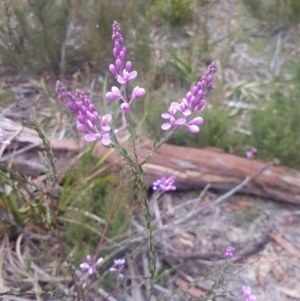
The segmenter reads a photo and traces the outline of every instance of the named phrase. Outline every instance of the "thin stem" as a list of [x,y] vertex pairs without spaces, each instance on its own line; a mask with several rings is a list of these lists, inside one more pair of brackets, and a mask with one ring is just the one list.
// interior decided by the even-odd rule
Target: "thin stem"
[[146,156],[143,160],[139,165],[140,167],[145,164],[148,160],[160,146],[168,140],[175,131],[176,130],[173,130],[169,132],[166,137],[161,140]]

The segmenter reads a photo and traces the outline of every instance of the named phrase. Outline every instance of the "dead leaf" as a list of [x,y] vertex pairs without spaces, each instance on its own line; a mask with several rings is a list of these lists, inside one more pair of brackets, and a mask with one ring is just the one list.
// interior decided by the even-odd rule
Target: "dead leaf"
[[280,246],[292,255],[300,258],[300,251],[297,249],[291,244],[282,238],[271,233],[267,234]]
[[191,284],[184,280],[180,278],[176,278],[175,281],[177,285],[189,293],[191,296],[196,297],[200,297],[204,292],[197,288],[193,287],[189,287]]
[[278,282],[279,282],[283,281],[284,277],[284,275],[276,268],[274,264],[271,267],[271,272]]
[[3,200],[0,198],[0,207],[4,209],[6,208],[6,206]]
[[266,281],[265,277],[261,274],[259,267],[257,266],[256,270],[255,273],[256,271],[256,276],[260,284],[264,289],[266,282]]
[[236,210],[244,209],[242,210],[249,209],[255,207],[255,203],[248,201],[240,201],[236,203],[228,203],[228,207],[231,209]]
[[182,244],[188,247],[193,248],[194,248],[194,243],[192,241],[185,239],[181,238],[179,239]]
[[279,287],[279,291],[292,298],[298,299],[299,301],[300,297],[300,290],[291,289],[282,287]]
[[30,222],[29,221],[26,225],[26,227],[34,232],[42,235],[46,235],[48,232],[40,227]]

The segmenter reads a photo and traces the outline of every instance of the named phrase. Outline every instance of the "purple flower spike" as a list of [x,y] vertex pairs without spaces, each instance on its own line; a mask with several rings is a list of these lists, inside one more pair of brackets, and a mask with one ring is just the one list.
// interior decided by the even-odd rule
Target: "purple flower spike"
[[87,261],[81,264],[80,263],[80,268],[84,270],[87,270],[88,274],[91,275],[96,272],[96,270],[103,262],[104,261],[103,258],[99,258],[96,263],[93,263],[92,259],[90,255],[87,255],[86,260]]
[[110,272],[118,272],[118,277],[121,279],[125,278],[123,277],[125,276],[121,273],[124,268],[125,263],[125,259],[118,259],[114,260],[114,264],[113,267],[110,268]]
[[230,246],[229,245],[226,249],[224,256],[226,260],[227,259],[228,260],[232,258],[235,250],[236,249]]
[[[67,107],[75,116],[78,122],[77,130],[85,134],[84,138],[86,142],[99,141],[105,146],[109,146],[111,144],[110,133],[111,128],[108,123],[110,122],[112,118],[109,114],[105,115],[101,118],[96,110],[94,105],[88,97],[88,96],[79,90],[76,91],[76,96],[69,92],[67,92],[65,87],[58,81],[56,88],[59,94],[58,98],[63,101],[67,101]],[[119,92],[118,88],[114,87],[110,93],[114,93],[114,97]]]
[[[184,119],[196,113],[204,108],[206,103],[204,98],[209,92],[213,87],[213,80],[215,72],[217,71],[216,65],[214,62],[208,66],[206,73],[202,76],[201,81],[198,82],[197,85],[192,87],[191,91],[187,92],[186,96],[180,104],[176,102],[171,102],[171,107],[168,112],[161,114],[162,118],[166,119],[170,118],[170,123],[164,123],[161,128],[164,130],[169,130],[167,129],[173,128],[178,129],[182,125],[184,125],[193,133],[197,133],[200,131],[199,126],[203,123],[203,119],[201,117],[197,117],[191,120],[184,123],[177,123],[182,121],[182,119],[178,119],[176,120],[175,116],[176,112],[180,112],[183,115]],[[175,127],[176,125],[180,125],[176,128]]]
[[256,296],[252,294],[251,293],[251,287],[247,286],[244,286],[242,287],[243,291],[243,296],[245,301],[258,301]]
[[125,60],[127,51],[126,47],[124,45],[124,40],[121,33],[121,29],[118,23],[115,21],[113,24],[113,30],[112,39],[114,43],[113,53],[115,58],[115,63],[110,65],[109,69],[114,76],[117,80],[119,84],[123,86],[122,93],[119,88],[113,87],[111,92],[106,93],[106,98],[109,100],[114,100],[120,98],[124,101],[120,106],[120,109],[124,112],[129,112],[131,108],[132,102],[134,99],[142,97],[145,95],[145,89],[136,86],[133,90],[131,99],[128,98],[126,92],[126,86],[128,82],[135,79],[138,75],[137,71],[131,71],[132,67],[132,63]]
[[163,177],[160,179],[159,179],[153,183],[153,189],[154,191],[163,192],[172,191],[176,190],[176,186],[174,185],[176,178],[175,176],[170,176],[169,178]]

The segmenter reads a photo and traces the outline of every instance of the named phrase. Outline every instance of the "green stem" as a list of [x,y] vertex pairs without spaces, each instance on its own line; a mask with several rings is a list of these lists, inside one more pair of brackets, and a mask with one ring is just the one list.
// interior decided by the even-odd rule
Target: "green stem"
[[176,130],[173,130],[169,132],[166,137],[161,140],[147,155],[139,165],[140,166],[144,165],[148,160],[160,146],[168,140],[174,132]]

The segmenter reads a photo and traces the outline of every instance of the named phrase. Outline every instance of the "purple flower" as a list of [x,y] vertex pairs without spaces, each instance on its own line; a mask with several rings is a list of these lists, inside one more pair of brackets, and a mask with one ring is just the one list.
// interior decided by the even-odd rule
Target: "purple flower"
[[198,133],[200,130],[198,126],[199,124],[200,126],[203,122],[203,118],[201,117],[197,117],[193,119],[184,125],[189,129],[190,132],[194,133]]
[[143,97],[145,94],[145,89],[143,88],[141,88],[138,86],[134,88],[132,94],[132,100],[134,99]]
[[81,264],[80,263],[80,268],[84,270],[87,270],[89,275],[91,275],[96,272],[96,269],[102,264],[104,260],[103,258],[99,258],[96,263],[93,263],[92,259],[90,255],[87,255],[86,260],[87,261]]
[[124,69],[122,75],[117,75],[117,81],[122,85],[126,84],[127,82],[136,78],[137,77],[137,73],[136,71],[128,72],[128,71]]
[[[118,82],[120,84],[124,87],[123,91],[126,91],[126,87],[127,83],[137,77],[137,71],[131,71],[132,65],[130,61],[125,62],[126,53],[127,51],[124,45],[124,40],[122,36],[121,31],[119,24],[115,21],[113,24],[113,30],[112,39],[114,43],[113,53],[115,58],[115,64],[110,64],[109,69]],[[112,87],[111,92],[106,93],[106,98],[109,100],[114,100],[120,98],[124,101],[120,106],[120,109],[125,112],[130,111],[133,100],[137,98],[143,97],[145,94],[145,89],[138,87],[133,88],[132,97],[129,101],[126,93],[121,93],[119,88],[115,87]]]
[[256,148],[252,146],[248,146],[247,151],[245,153],[245,157],[248,159],[254,159],[254,158],[258,151],[257,148]]
[[161,114],[161,117],[165,119],[170,119],[171,117],[175,117],[176,111],[176,109],[175,109],[171,107],[170,107],[167,113],[165,113]]
[[178,111],[179,111],[186,117],[190,115],[191,115],[191,111],[188,109],[187,108],[187,104],[188,106],[186,99],[184,98],[182,103],[180,104],[176,102],[172,102],[171,105],[171,107]]
[[121,92],[120,92],[119,88],[118,88],[114,86],[111,88],[111,92],[106,93],[106,98],[109,100],[114,100],[120,98],[122,98]]
[[254,155],[252,151],[248,150],[247,152],[246,150],[245,157],[248,159],[253,159]]
[[4,134],[1,128],[0,129],[0,144],[7,146],[10,145],[10,141],[6,140],[2,140],[2,138],[4,135]]
[[161,126],[162,130],[168,130],[172,128],[175,128],[177,126],[181,126],[186,124],[186,119],[184,118],[180,118],[176,120],[174,117],[171,117],[169,122],[167,123],[165,123]]
[[[110,133],[111,127],[108,125],[112,118],[112,116],[108,114],[105,115],[101,118],[96,110],[94,105],[88,97],[88,96],[79,90],[77,90],[75,96],[71,92],[67,92],[65,87],[58,81],[56,89],[59,95],[58,96],[59,99],[67,103],[67,107],[72,113],[76,118],[78,122],[77,126],[77,130],[85,134],[84,138],[86,142],[99,141],[105,146],[109,146],[111,144]],[[113,87],[111,93],[118,94],[118,87]]]
[[114,265],[110,269],[111,272],[118,272],[118,277],[121,279],[125,278],[123,277],[125,276],[121,273],[124,268],[125,260],[126,259],[117,259],[115,260],[114,261]]
[[235,250],[236,249],[230,246],[229,245],[226,249],[224,256],[227,260],[232,258]]
[[133,100],[144,96],[145,94],[145,89],[138,86],[134,88],[132,93],[132,97],[129,102],[127,102],[125,97],[123,96],[118,88],[114,86],[111,90],[113,91],[107,93],[105,97],[109,100],[114,100],[118,98],[120,98],[124,101],[123,102],[120,106],[121,110],[124,111],[129,111]]
[[244,300],[247,301],[258,301],[256,296],[251,294],[251,287],[247,286],[244,286],[242,287],[243,291]]
[[175,176],[170,176],[169,178],[163,177],[160,179],[159,179],[153,183],[153,189],[154,191],[163,192],[172,191],[176,190],[176,186],[174,185],[176,178]]
[[[188,92],[183,100],[180,104],[176,102],[172,102],[170,108],[167,113],[161,114],[162,118],[166,119],[170,118],[170,122],[162,125],[162,130],[167,130],[171,128],[177,129],[184,124],[192,133],[197,133],[200,131],[199,126],[203,123],[203,119],[201,117],[197,117],[189,121],[183,122],[184,119],[199,111],[203,109],[206,103],[204,98],[213,88],[213,80],[215,72],[217,71],[216,65],[214,62],[210,65],[209,65],[205,74],[197,84]],[[180,112],[184,117],[176,120],[175,116],[176,112]],[[176,128],[174,127],[177,125],[179,126]]]

